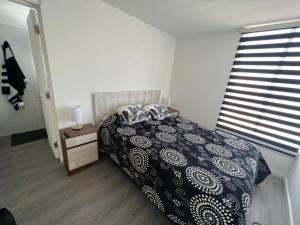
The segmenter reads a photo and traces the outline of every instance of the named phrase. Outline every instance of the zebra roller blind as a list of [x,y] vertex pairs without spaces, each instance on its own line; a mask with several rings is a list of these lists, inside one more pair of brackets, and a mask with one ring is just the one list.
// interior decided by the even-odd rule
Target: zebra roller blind
[[237,51],[229,80],[217,123],[217,128],[233,132],[260,144],[290,155],[296,155],[300,147],[300,27],[248,33],[242,34]]

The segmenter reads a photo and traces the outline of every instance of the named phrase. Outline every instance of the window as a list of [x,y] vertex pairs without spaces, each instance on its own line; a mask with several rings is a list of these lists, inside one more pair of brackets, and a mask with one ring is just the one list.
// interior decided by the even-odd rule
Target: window
[[293,28],[247,33],[242,34],[237,51],[229,80],[217,123],[217,129],[222,129],[242,136],[252,141],[289,155],[296,155],[300,147],[300,27]]

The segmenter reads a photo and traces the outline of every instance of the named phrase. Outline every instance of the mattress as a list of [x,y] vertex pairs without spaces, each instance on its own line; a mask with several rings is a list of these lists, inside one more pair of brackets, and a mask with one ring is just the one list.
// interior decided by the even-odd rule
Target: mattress
[[99,129],[99,152],[108,155],[140,189],[150,201],[172,221],[177,224],[184,224],[188,225],[197,224],[205,225],[218,224],[222,225],[233,224],[245,225],[247,218],[247,212],[251,202],[251,196],[256,185],[261,182],[270,174],[270,170],[256,145],[228,133],[222,131],[203,128],[197,124],[181,117],[169,118],[159,121],[152,120],[139,123],[129,126],[120,125],[117,115],[113,114],[104,121]]

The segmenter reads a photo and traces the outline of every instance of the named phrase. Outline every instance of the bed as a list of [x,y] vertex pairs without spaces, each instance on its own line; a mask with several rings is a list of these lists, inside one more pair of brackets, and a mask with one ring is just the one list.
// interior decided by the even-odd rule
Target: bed
[[[190,225],[195,224],[218,224],[222,225],[233,224],[246,224],[248,210],[255,185],[263,181],[270,173],[268,166],[263,158],[256,145],[223,131],[203,128],[197,124],[181,117],[169,118],[159,121],[152,120],[142,122],[129,126],[120,125],[117,115],[110,111],[110,115],[104,120],[99,128],[99,152],[105,154],[120,167],[125,174],[139,187],[148,199],[174,223]],[[107,108],[103,104],[105,98],[109,99],[108,108],[114,107],[130,96],[141,95],[140,91],[134,94],[122,93],[120,94],[128,97],[116,97],[119,93],[95,93],[95,116],[98,120],[103,114],[103,108]],[[158,101],[157,94],[151,93],[151,98],[139,97],[131,97],[130,101],[126,100],[124,104],[133,103],[146,103]],[[97,106],[102,102],[102,109],[100,115]]]

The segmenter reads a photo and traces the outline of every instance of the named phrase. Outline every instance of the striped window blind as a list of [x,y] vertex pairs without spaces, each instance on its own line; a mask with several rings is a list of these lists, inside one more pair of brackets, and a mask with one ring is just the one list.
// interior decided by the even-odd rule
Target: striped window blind
[[247,138],[257,143],[289,155],[296,155],[300,147],[300,27],[290,28],[256,32],[242,34],[237,51],[226,91],[221,108],[217,124],[217,129],[225,130]]

